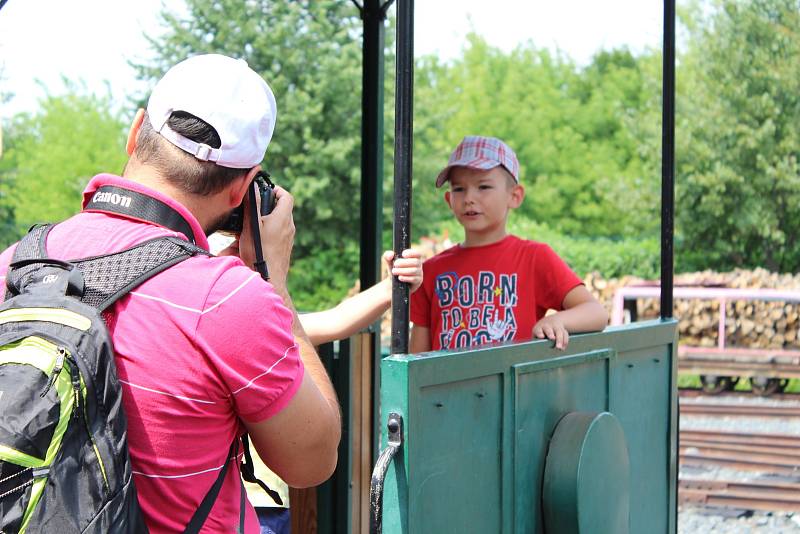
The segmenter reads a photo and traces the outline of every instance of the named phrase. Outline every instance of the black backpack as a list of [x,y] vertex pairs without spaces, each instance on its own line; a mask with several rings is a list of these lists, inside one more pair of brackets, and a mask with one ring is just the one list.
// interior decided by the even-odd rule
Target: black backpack
[[[123,409],[112,344],[102,313],[121,297],[152,276],[189,257],[208,252],[184,240],[172,237],[155,238],[118,253],[66,262],[48,258],[43,244],[51,226],[34,227],[19,243],[8,271],[6,301],[0,305],[0,533],[146,533],[134,486],[127,442],[127,424]],[[185,532],[199,532],[214,503],[230,462],[226,464],[192,519]],[[237,438],[228,454],[236,454]],[[244,505],[239,522],[243,528]]]

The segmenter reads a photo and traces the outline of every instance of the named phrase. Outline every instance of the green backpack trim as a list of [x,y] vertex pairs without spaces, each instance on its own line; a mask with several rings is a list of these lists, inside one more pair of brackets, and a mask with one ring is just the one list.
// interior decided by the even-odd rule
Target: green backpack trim
[[48,388],[55,389],[59,402],[59,419],[44,458],[38,458],[0,444],[0,460],[5,461],[34,470],[30,499],[25,509],[19,533],[23,534],[46,486],[49,468],[59,451],[65,434],[73,415],[75,401],[70,368],[65,362],[70,356],[67,351],[44,339],[36,336],[30,336],[0,347],[0,365],[29,365],[42,371],[48,378]]
[[61,324],[80,330],[85,331],[91,327],[91,319],[71,311],[59,308],[17,308],[0,312],[0,325],[15,322],[38,321],[43,321]]

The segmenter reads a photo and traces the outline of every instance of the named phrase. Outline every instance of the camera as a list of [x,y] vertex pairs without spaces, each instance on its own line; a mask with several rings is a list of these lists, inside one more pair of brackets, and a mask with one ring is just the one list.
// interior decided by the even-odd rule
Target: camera
[[[258,188],[261,199],[261,216],[268,215],[275,206],[276,198],[274,191],[275,184],[270,180],[270,175],[265,171],[259,171],[255,177],[254,181]],[[232,211],[230,215],[220,228],[219,230],[225,232],[238,234],[242,232],[244,217],[244,199],[242,204]],[[256,209],[254,205],[252,209]]]

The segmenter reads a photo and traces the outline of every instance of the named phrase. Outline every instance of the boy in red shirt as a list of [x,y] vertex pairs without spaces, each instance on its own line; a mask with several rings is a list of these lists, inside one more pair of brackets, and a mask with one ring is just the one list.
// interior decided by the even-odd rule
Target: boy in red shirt
[[[607,311],[591,294],[564,261],[546,244],[523,239],[507,233],[506,226],[509,211],[522,203],[525,192],[519,181],[519,163],[512,149],[498,138],[469,136],[464,138],[451,155],[447,165],[437,178],[437,188],[449,181],[449,190],[445,192],[444,199],[465,231],[465,241],[425,261],[423,286],[411,296],[411,331],[410,348],[411,353],[459,348],[494,342],[529,340],[533,337],[552,339],[558,349],[566,349],[570,332],[602,331],[608,320]],[[555,309],[557,313],[545,316],[548,309]]]

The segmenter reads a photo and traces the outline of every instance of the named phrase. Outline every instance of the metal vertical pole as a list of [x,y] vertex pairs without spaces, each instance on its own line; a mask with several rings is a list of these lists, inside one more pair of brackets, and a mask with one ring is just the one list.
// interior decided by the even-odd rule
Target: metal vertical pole
[[382,4],[380,0],[365,0],[360,10],[363,24],[362,63],[362,138],[361,161],[361,227],[360,286],[362,290],[369,288],[380,280],[380,260],[382,245],[383,158],[384,96],[384,50],[386,9],[391,2]]
[[[363,23],[362,62],[361,220],[360,273],[360,286],[363,291],[380,281],[383,219],[383,173],[384,142],[385,23],[387,12],[394,0],[364,0],[362,4],[352,0],[359,10]],[[380,364],[382,356],[380,319],[370,328],[369,339],[372,361],[371,385],[369,394],[372,413],[372,432],[370,438],[370,450],[372,454],[372,464],[377,458],[380,428],[379,419]]]
[[664,0],[663,60],[662,111],[662,164],[661,247],[661,279],[660,312],[662,320],[673,316],[673,277],[674,271],[673,244],[674,222],[674,141],[675,67],[675,0]]
[[[413,59],[413,24],[414,4],[413,0],[397,0],[397,47],[394,176],[394,251],[397,256],[410,246],[411,184],[413,125]],[[392,354],[408,354],[409,288],[407,283],[400,282],[394,278],[393,283],[392,312]]]
[[[380,280],[380,268],[382,244],[383,170],[384,100],[384,58],[386,13],[393,0],[365,0],[360,10],[363,24],[362,63],[362,148],[361,171],[361,221],[360,286],[362,290],[369,288]],[[374,459],[377,458],[379,417],[380,364],[381,358],[380,319],[371,328],[369,343],[372,357],[372,370],[370,394],[371,398],[373,429],[371,443]]]
[[[673,239],[674,221],[674,140],[675,88],[675,0],[664,0],[662,68],[663,73],[662,90],[662,170],[661,241],[661,276],[660,313],[662,320],[673,318],[673,285],[674,263]],[[680,423],[680,411],[677,396],[677,347],[673,345],[672,357],[670,414],[672,419],[670,426],[670,455],[669,470],[671,481],[671,487],[667,505],[671,508],[668,529],[672,533],[676,532],[678,521],[677,490],[679,482],[678,454],[680,443],[679,433]]]

